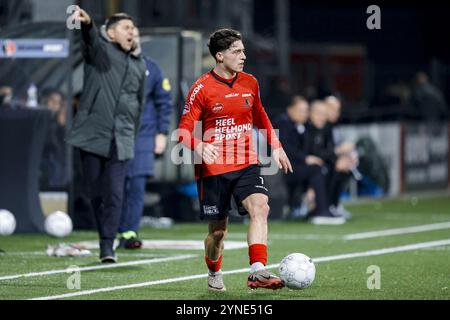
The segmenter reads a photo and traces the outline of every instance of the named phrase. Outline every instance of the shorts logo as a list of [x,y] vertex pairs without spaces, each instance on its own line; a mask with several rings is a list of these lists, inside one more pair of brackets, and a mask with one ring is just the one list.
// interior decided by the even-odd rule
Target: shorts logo
[[217,215],[219,214],[219,210],[218,210],[217,206],[214,205],[214,206],[203,205],[203,214],[206,215]]
[[221,112],[224,108],[223,104],[219,103],[215,103],[213,107],[212,108],[213,113],[217,113]]

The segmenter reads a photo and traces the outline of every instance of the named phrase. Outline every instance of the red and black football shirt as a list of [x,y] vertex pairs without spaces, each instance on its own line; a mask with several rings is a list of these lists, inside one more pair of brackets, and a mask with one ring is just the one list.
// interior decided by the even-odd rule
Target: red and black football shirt
[[[257,155],[253,144],[252,133],[253,126],[267,130],[267,140],[273,149],[281,146],[268,117],[261,102],[258,82],[252,75],[242,72],[237,73],[233,79],[223,79],[211,70],[199,78],[190,89],[179,125],[179,140],[192,150],[202,141],[218,146],[220,157],[212,164],[203,163],[196,165],[196,178],[217,175],[242,169],[258,162]],[[194,136],[194,129],[201,120],[202,136]]]

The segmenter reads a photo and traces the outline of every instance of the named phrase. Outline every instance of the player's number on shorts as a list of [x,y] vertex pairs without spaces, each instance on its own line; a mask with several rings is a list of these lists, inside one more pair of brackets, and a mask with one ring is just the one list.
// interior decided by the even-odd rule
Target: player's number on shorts
[[264,184],[264,180],[263,177],[258,177],[262,180],[261,181],[262,186]]

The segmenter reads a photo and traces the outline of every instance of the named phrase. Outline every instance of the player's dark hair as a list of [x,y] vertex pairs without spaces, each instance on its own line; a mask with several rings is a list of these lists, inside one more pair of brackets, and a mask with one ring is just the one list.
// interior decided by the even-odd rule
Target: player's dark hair
[[242,36],[240,32],[232,29],[219,29],[210,35],[208,46],[211,54],[215,59],[217,53],[228,49],[235,41],[242,40]]
[[107,30],[114,26],[115,24],[124,19],[132,21],[134,24],[132,17],[125,13],[117,13],[115,14],[114,14],[107,19],[105,23],[106,29]]

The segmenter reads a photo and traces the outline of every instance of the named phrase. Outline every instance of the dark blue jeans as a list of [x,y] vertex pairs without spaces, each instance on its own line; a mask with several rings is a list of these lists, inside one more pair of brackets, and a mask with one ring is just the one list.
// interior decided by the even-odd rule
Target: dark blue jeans
[[122,205],[124,183],[127,170],[127,161],[120,161],[117,157],[117,150],[114,143],[113,145],[110,158],[106,158],[98,155],[81,150],[81,157],[83,169],[83,173],[87,189],[87,193],[89,197],[94,211],[101,243],[107,243],[112,245],[117,233],[120,220]]
[[125,186],[123,204],[119,230],[120,233],[128,231],[133,231],[137,233],[139,229],[141,219],[144,207],[144,203],[145,189],[146,184],[147,176],[136,176],[134,177],[126,177],[125,182]]

